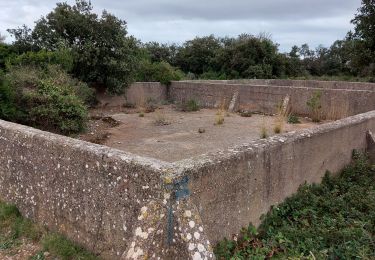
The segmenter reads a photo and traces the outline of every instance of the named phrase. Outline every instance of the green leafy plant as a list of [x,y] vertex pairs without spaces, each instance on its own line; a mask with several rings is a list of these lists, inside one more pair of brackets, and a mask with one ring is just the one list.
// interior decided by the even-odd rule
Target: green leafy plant
[[326,174],[321,184],[306,184],[300,187],[298,192],[279,205],[272,207],[270,211],[262,217],[262,222],[257,230],[251,225],[246,229],[242,229],[240,235],[233,240],[223,240],[214,248],[217,259],[327,259],[373,259],[375,255],[375,206],[374,202],[375,196],[375,170],[369,163],[365,155],[354,151],[353,158],[353,163],[344,169],[336,178],[329,173]]
[[177,69],[173,67],[168,63],[164,61],[151,63],[149,60],[143,60],[140,62],[140,66],[137,71],[136,78],[137,81],[150,82],[159,82],[167,86],[171,85],[171,81],[175,81],[180,80],[183,76],[182,72]]
[[311,117],[314,123],[315,122],[320,122],[321,120],[322,115],[321,114],[321,108],[322,110],[321,102],[322,92],[320,91],[314,91],[311,98],[307,101],[307,105],[309,108],[311,113]]
[[297,124],[301,123],[299,119],[296,115],[290,114],[288,117],[287,123],[288,122],[290,124]]
[[21,245],[25,241],[30,240],[34,243],[42,245],[42,250],[30,258],[34,260],[40,260],[45,259],[44,252],[48,252],[52,260],[53,259],[59,259],[68,260],[72,259],[93,260],[99,258],[87,251],[80,246],[75,244],[59,234],[49,232],[46,228],[39,226],[24,218],[22,216],[16,206],[0,201],[0,251],[5,251],[5,253],[15,247]]
[[31,66],[17,66],[11,68],[0,88],[0,98],[1,118],[33,126],[41,129],[64,134],[69,135],[78,133],[84,130],[87,122],[87,107],[85,103],[89,103],[92,98],[93,93],[86,84],[73,79],[57,66],[48,65],[45,69]]
[[191,99],[187,101],[184,100],[178,103],[176,107],[176,108],[178,111],[187,112],[192,112],[199,111],[200,109],[200,107],[197,101],[193,99]]

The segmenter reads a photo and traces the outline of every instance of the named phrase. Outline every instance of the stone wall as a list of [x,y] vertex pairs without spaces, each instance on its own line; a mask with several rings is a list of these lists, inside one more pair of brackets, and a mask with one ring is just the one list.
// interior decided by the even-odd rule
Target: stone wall
[[104,93],[98,93],[97,98],[99,102],[99,106],[104,107],[112,107],[135,106],[141,106],[150,101],[160,103],[167,100],[167,87],[163,85],[158,82],[137,82],[134,83],[126,89],[124,95],[115,96]]
[[[103,146],[88,143],[0,120],[0,199],[15,204],[25,216],[65,235],[107,259],[140,259],[156,257],[163,259],[213,259],[212,244],[225,237],[229,237],[251,222],[259,224],[259,219],[272,205],[276,205],[295,192],[302,183],[319,182],[327,170],[336,173],[350,162],[353,149],[362,150],[367,149],[368,131],[375,132],[375,110],[298,132],[292,132],[171,163],[138,156]],[[206,106],[217,107],[225,96],[229,100],[237,91],[239,97],[238,106],[248,103],[257,105],[259,109],[271,110],[286,94],[290,94],[292,107],[301,109],[314,89],[291,87],[271,87],[230,84],[217,84],[182,82],[172,82],[169,95],[177,101],[194,98]],[[374,109],[373,91],[364,91],[323,89],[323,105],[333,101],[345,103],[348,113]],[[156,88],[158,94],[161,86],[157,83],[151,83],[147,87]],[[167,95],[158,95],[162,101]]]
[[256,225],[260,223],[259,217],[268,211],[272,205],[277,205],[287,197],[296,192],[299,186],[305,183],[319,183],[327,170],[333,173],[337,173],[351,162],[352,151],[355,149],[364,151],[367,147],[366,134],[368,130],[375,131],[375,111],[351,117],[303,131],[297,133],[293,132],[227,149],[216,153],[211,153],[174,163],[180,168],[180,174],[189,176],[192,201],[197,207],[205,225],[207,235],[213,243],[225,237],[229,238],[251,222]]
[[360,90],[364,90],[375,91],[375,83],[363,82],[357,82],[335,81],[328,81],[306,80],[298,80],[276,79],[241,79],[239,80],[204,80],[184,81],[187,82],[216,83],[217,84],[238,84],[257,85],[280,86],[303,87],[312,88],[335,89]]
[[234,97],[238,96],[235,108],[270,114],[276,113],[278,105],[282,104],[285,97],[289,94],[291,112],[304,116],[308,116],[310,112],[306,102],[317,92],[321,92],[322,96],[321,101],[323,118],[330,119],[338,119],[370,111],[375,109],[375,91],[363,90],[347,90],[323,88],[289,87],[241,84],[231,84],[199,82],[191,82],[187,81],[183,82],[173,82],[170,88],[170,95],[171,99],[177,102],[192,99],[197,100],[202,107],[219,108],[224,103],[227,107]]
[[[156,160],[140,157],[105,147],[45,132],[0,120],[0,200],[16,204],[24,216],[63,234],[94,252],[98,253],[106,259],[118,259],[122,256],[127,259],[131,259],[135,255],[144,255],[149,252],[161,257],[166,256],[165,241],[159,237],[159,241],[157,245],[150,244],[141,246],[141,242],[133,242],[152,235],[154,239],[158,240],[156,232],[165,232],[166,215],[163,202],[165,193],[161,177],[169,172],[168,164]],[[151,208],[157,207],[165,216],[156,216],[149,214],[153,219],[155,226],[150,229],[145,229],[144,223],[140,222]],[[179,248],[179,255],[184,255],[184,250]]]
[[126,91],[125,98],[127,103],[134,104],[138,104],[142,102],[146,102],[150,100],[153,101],[160,103],[161,102],[167,100],[167,90],[166,86],[164,86],[157,82],[139,82],[132,84]]

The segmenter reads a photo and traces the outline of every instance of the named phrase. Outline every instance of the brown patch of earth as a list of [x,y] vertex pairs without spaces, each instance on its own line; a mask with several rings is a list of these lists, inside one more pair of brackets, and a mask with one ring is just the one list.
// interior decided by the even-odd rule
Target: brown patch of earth
[[[253,115],[250,117],[242,117],[238,114],[226,112],[222,114],[224,121],[222,125],[215,125],[219,117],[218,110],[210,109],[202,109],[196,112],[181,112],[177,111],[171,106],[165,105],[153,112],[140,117],[138,113],[127,113],[121,112],[112,114],[105,111],[106,115],[119,122],[118,126],[110,127],[104,122],[97,122],[91,125],[93,128],[86,134],[81,136],[81,139],[90,141],[89,137],[106,136],[99,143],[115,148],[143,156],[151,157],[170,162],[173,162],[209,152],[227,148],[249,142],[260,138],[262,128],[266,127],[268,135],[274,135],[273,130],[277,122],[276,116]],[[312,127],[316,125],[310,119],[304,118],[300,118],[302,124],[289,124],[285,123],[282,130],[283,133]]]

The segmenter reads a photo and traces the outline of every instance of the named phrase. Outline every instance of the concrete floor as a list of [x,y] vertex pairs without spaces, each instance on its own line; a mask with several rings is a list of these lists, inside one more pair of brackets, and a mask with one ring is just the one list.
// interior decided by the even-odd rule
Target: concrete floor
[[[254,115],[251,117],[242,117],[238,114],[230,114],[224,113],[224,123],[221,125],[215,125],[218,115],[218,110],[208,109],[203,109],[197,112],[178,112],[170,106],[164,106],[155,112],[146,114],[142,117],[135,113],[131,114],[119,113],[110,116],[122,123],[118,126],[107,130],[110,136],[104,143],[105,145],[139,155],[155,158],[166,161],[171,162],[177,161],[208,152],[226,148],[260,138],[262,126],[265,126],[269,135],[273,135],[273,130],[277,117],[258,115]],[[283,132],[287,132],[314,126],[315,124],[307,119],[301,118],[302,123],[293,125],[284,123]],[[156,125],[157,118],[168,122],[168,125]],[[199,133],[198,129],[204,129],[205,133]]]

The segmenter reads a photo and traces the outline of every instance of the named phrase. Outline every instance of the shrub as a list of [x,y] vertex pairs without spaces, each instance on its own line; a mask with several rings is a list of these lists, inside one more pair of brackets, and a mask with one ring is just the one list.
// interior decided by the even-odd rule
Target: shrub
[[321,102],[322,92],[320,91],[314,91],[314,92],[311,98],[307,101],[307,105],[309,108],[311,113],[311,117],[314,123],[315,122],[320,122],[321,120],[321,107],[322,109]]
[[20,121],[23,117],[24,116],[22,112],[16,103],[17,96],[15,91],[14,90],[9,84],[9,82],[0,77],[0,119],[3,119],[11,121]]
[[328,173],[323,179],[322,184],[302,185],[296,194],[286,200],[281,204],[272,208],[262,219],[262,223],[258,229],[250,224],[248,228],[244,228],[236,240],[222,240],[215,249],[217,259],[267,259],[271,258],[280,259],[375,259],[375,206],[374,202],[375,198],[375,171],[368,162],[364,155],[354,153],[354,163],[344,169],[338,177],[333,177]]
[[54,51],[41,50],[37,52],[27,52],[17,56],[12,57],[7,60],[6,65],[8,69],[13,66],[30,66],[46,68],[49,65],[54,64],[59,66],[66,71],[71,71],[73,67],[73,56],[69,50],[61,48],[60,50]]
[[296,115],[290,114],[288,117],[287,123],[288,122],[290,124],[297,124],[301,123],[299,119]]
[[54,65],[48,65],[44,71],[43,78],[50,78],[54,84],[67,86],[71,87],[75,95],[79,97],[86,105],[91,106],[96,103],[95,90],[91,88],[85,83],[68,75],[60,66]]
[[63,134],[71,134],[78,133],[84,130],[85,128],[87,117],[87,109],[82,101],[79,97],[75,95],[74,91],[70,86],[58,85],[51,80],[41,80],[38,84],[36,90],[25,94],[26,107],[28,112],[28,123],[39,128],[55,132],[59,132]]
[[177,104],[177,110],[184,112],[192,112],[199,111],[200,109],[199,105],[197,101],[193,99],[191,99],[187,101],[181,101],[181,102]]
[[155,111],[158,107],[158,105],[156,101],[157,100],[151,99],[153,98],[148,98],[144,108],[145,113],[148,113],[155,112]]
[[1,118],[33,126],[45,130],[69,135],[81,132],[85,127],[87,119],[87,108],[84,102],[90,99],[91,91],[87,85],[71,78],[61,69],[57,66],[48,65],[45,69],[38,68],[31,66],[16,66],[12,67],[0,89],[1,101]]
[[136,81],[151,82],[159,82],[165,85],[170,85],[171,81],[180,80],[183,76],[182,72],[173,67],[168,63],[163,61],[161,62],[152,63],[147,60],[142,60],[136,76]]
[[155,115],[155,117],[154,124],[158,126],[161,126],[170,125],[171,123],[167,118],[165,114],[163,112],[157,111]]

